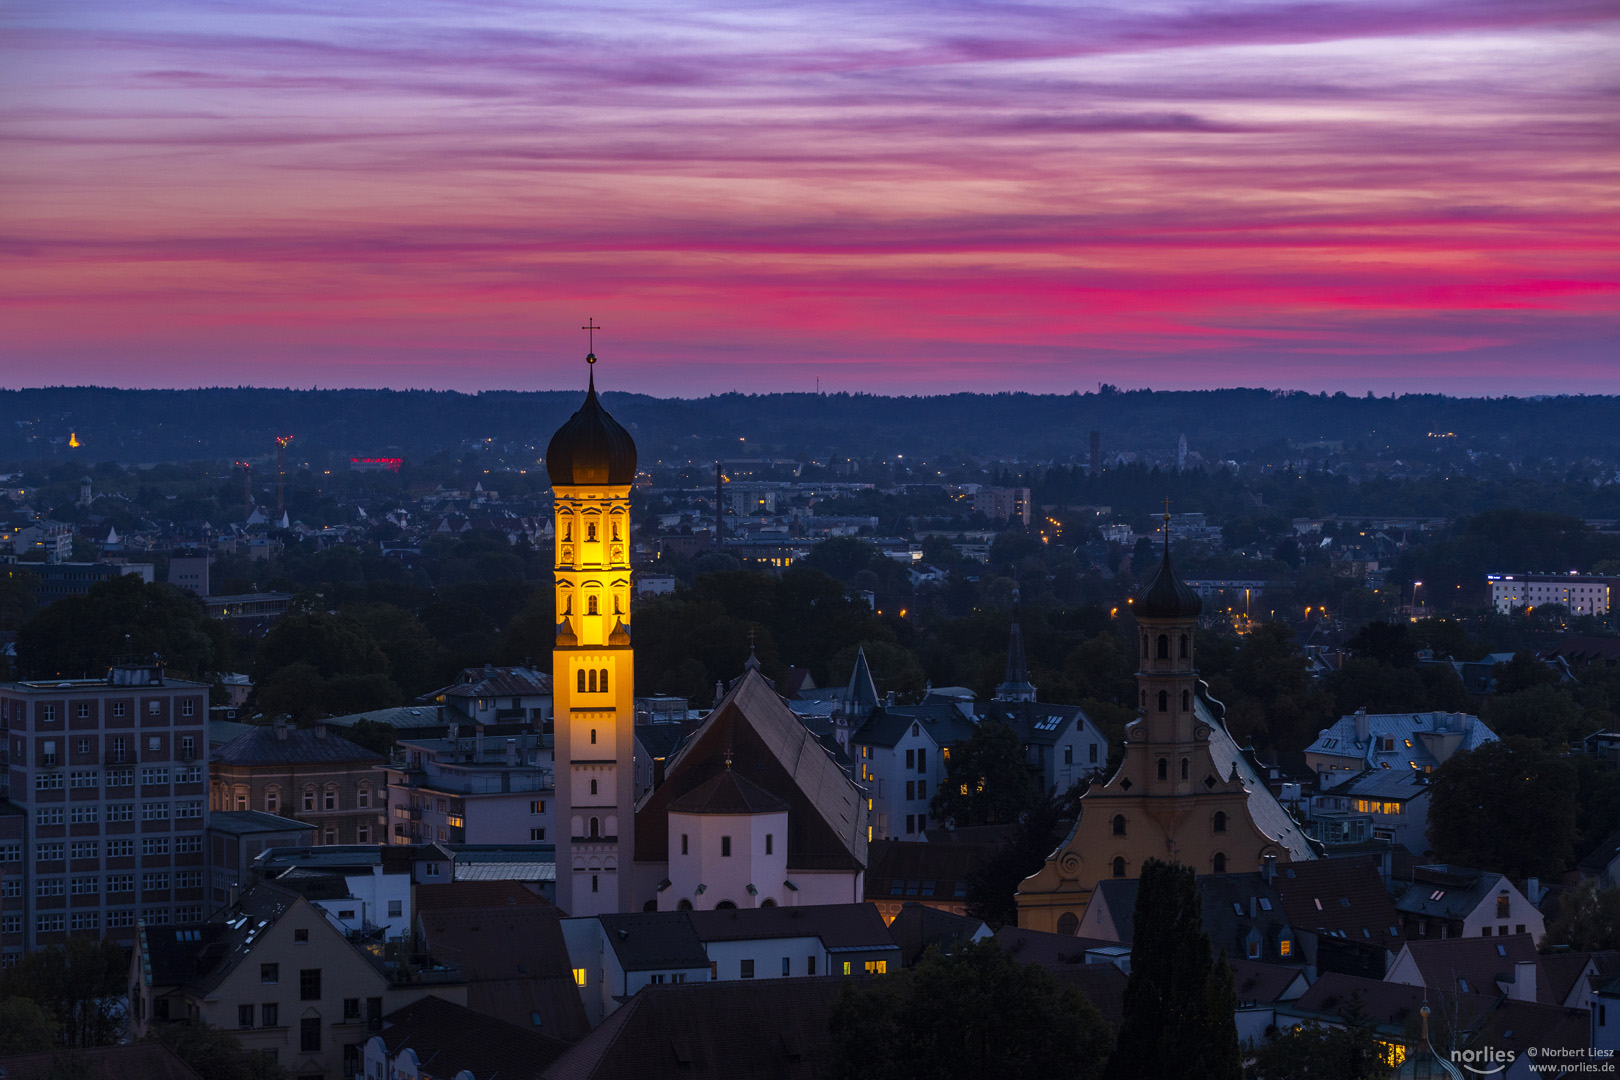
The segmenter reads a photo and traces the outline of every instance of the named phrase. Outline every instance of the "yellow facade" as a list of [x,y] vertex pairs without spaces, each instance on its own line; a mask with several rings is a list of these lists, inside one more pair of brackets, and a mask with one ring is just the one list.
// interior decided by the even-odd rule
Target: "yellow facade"
[[[1230,772],[1223,776],[1210,751],[1211,718],[1196,697],[1197,672],[1194,665],[1196,612],[1163,618],[1139,617],[1139,715],[1126,729],[1126,755],[1118,771],[1105,783],[1092,789],[1081,799],[1081,813],[1075,828],[1036,874],[1022,882],[1017,898],[1020,927],[1050,932],[1075,934],[1098,880],[1138,877],[1143,862],[1152,857],[1193,867],[1200,874],[1259,870],[1269,855],[1287,863],[1289,850],[1258,828],[1250,815],[1248,795],[1240,780]],[[1167,555],[1162,573],[1171,572]]]

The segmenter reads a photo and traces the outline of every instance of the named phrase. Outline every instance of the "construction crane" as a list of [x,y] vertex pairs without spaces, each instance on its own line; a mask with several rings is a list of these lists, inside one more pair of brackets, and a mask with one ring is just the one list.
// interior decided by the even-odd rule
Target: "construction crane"
[[254,504],[251,487],[251,473],[252,467],[251,463],[244,461],[238,461],[234,463],[234,467],[242,471],[245,513],[251,517]]
[[294,436],[290,435],[276,436],[277,456],[277,507],[278,515],[284,514],[285,509],[284,491],[285,469],[285,449],[293,440]]

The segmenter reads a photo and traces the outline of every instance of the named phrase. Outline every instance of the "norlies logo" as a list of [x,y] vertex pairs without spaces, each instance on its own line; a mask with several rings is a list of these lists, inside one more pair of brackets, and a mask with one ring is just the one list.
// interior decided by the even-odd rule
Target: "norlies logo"
[[1513,1063],[1517,1056],[1515,1051],[1490,1048],[1458,1050],[1451,1051],[1452,1062],[1478,1075],[1483,1076],[1501,1074]]

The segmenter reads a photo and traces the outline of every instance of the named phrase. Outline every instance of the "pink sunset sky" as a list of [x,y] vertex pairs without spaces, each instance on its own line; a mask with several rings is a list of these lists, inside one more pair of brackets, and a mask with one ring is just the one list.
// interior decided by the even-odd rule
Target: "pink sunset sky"
[[538,389],[578,385],[586,316],[596,319],[604,385],[664,395],[790,390],[905,392],[1231,386],[1464,394],[1620,392],[1620,5],[1611,0],[1233,0],[1217,3],[1106,0],[1068,5],[901,2],[416,3],[409,0],[21,0],[0,17],[0,384],[363,386]]

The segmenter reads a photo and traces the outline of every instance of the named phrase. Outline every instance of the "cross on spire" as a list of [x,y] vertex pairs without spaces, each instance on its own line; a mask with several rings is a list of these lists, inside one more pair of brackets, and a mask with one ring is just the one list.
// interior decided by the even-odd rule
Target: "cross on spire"
[[595,324],[593,318],[588,317],[587,324],[580,328],[588,331],[588,350],[587,363],[595,364],[596,359],[594,355],[594,330],[603,328]]

